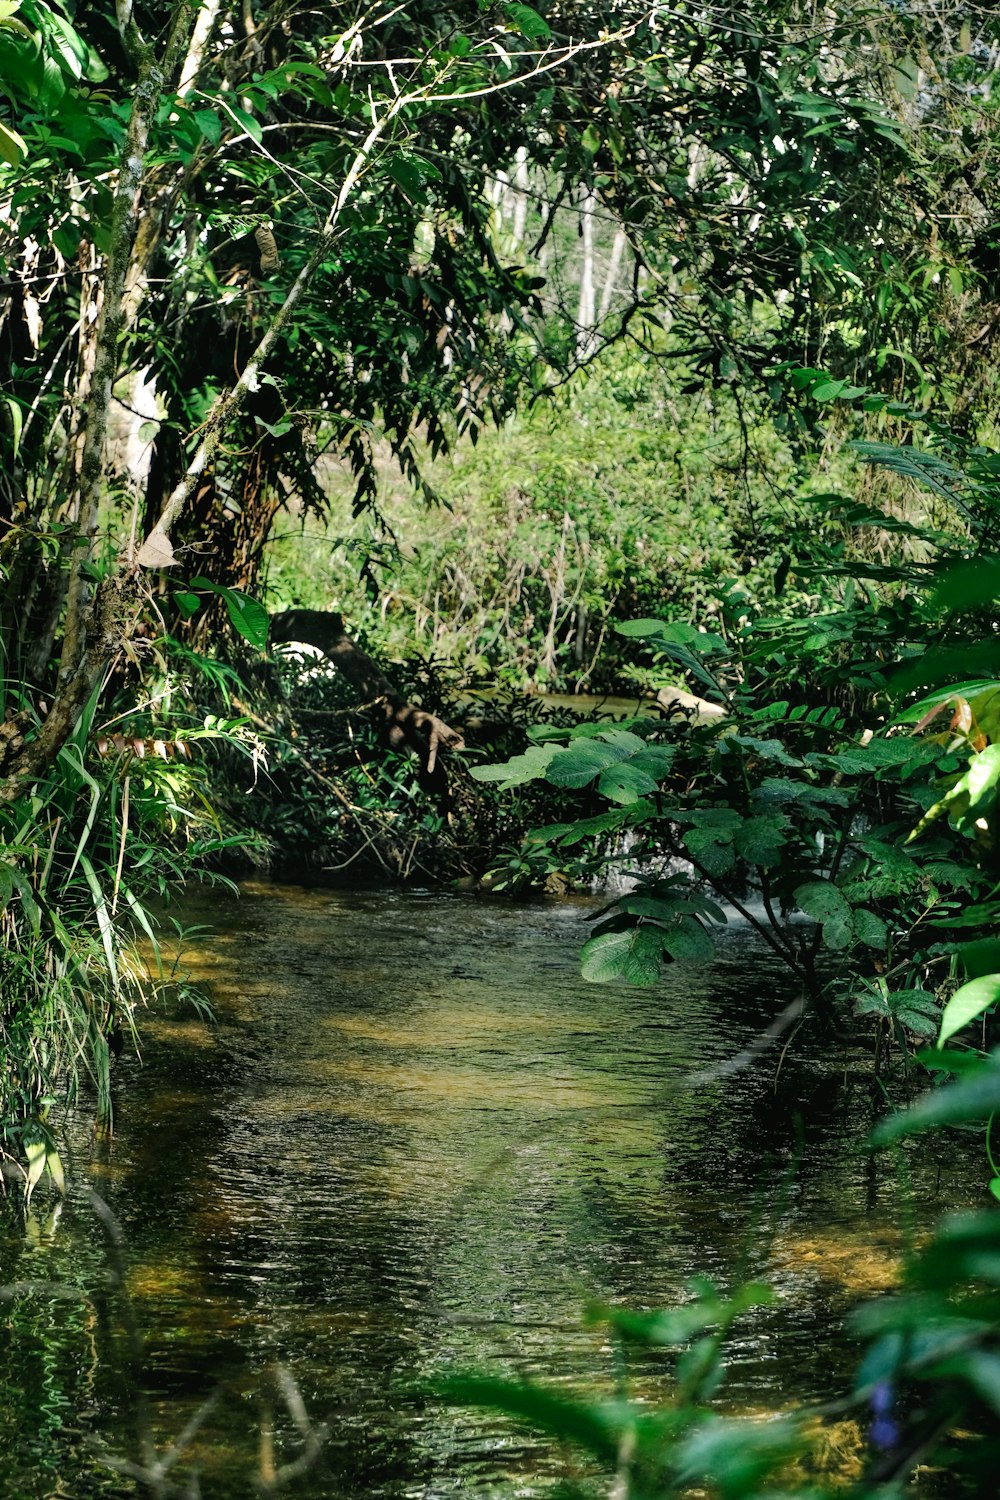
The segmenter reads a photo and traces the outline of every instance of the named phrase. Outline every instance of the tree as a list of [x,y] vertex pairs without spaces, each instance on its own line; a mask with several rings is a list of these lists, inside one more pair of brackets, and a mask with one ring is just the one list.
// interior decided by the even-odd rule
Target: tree
[[[344,12],[332,33],[323,14],[220,3],[69,14],[40,0],[23,0],[16,29],[0,33],[0,67],[25,151],[8,143],[4,402],[15,477],[3,497],[4,651],[15,690],[0,772],[9,799],[50,763],[90,695],[151,612],[182,628],[167,577],[202,576],[215,589],[252,590],[273,518],[291,500],[322,506],[317,464],[323,454],[344,454],[356,474],[358,506],[373,506],[379,439],[420,486],[422,445],[432,453],[508,411],[522,389],[544,390],[615,337],[642,338],[658,357],[691,359],[697,380],[761,383],[786,361],[862,369],[890,358],[916,365],[931,303],[965,296],[971,217],[933,209],[943,155],[935,123],[948,110],[980,142],[991,118],[972,95],[976,49],[943,49],[959,15],[836,7],[820,22],[797,0],[719,9],[711,34],[683,9],[577,3],[467,10],[431,3]],[[603,334],[576,325],[597,319],[595,289],[563,299],[542,284],[537,262],[574,203],[583,210],[585,285],[599,203],[612,257],[632,251],[631,290],[603,312]],[[497,248],[488,185],[515,175],[521,206],[516,259]],[[931,47],[942,61],[908,102],[895,58],[904,42],[924,68]],[[900,315],[902,286],[915,307],[910,327],[883,328]],[[48,707],[42,724],[31,718],[40,693]]]

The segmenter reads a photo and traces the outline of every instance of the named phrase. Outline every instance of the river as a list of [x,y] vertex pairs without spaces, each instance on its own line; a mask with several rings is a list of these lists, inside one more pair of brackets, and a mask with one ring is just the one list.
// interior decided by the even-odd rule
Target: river
[[[41,1187],[26,1232],[0,1213],[0,1280],[51,1284],[0,1306],[0,1495],[15,1500],[145,1494],[101,1459],[137,1460],[143,1431],[163,1450],[215,1389],[219,1401],[173,1472],[197,1466],[204,1496],[249,1496],[262,1426],[273,1407],[278,1458],[296,1453],[296,1436],[276,1389],[276,1368],[290,1371],[310,1418],[330,1428],[320,1459],[294,1486],[296,1496],[383,1500],[549,1496],[576,1461],[561,1448],[494,1415],[443,1405],[431,1385],[444,1372],[476,1370],[540,1379],[569,1392],[609,1393],[622,1372],[605,1332],[580,1316],[594,1300],[641,1308],[677,1302],[694,1274],[731,1286],[750,1275],[771,1281],[779,1299],[737,1325],[721,1404],[730,1411],[763,1413],[845,1392],[858,1354],[844,1326],[848,1308],[892,1285],[907,1218],[926,1224],[970,1192],[970,1167],[932,1144],[913,1156],[904,1193],[894,1161],[859,1148],[877,1097],[864,1054],[839,1055],[804,1029],[776,1075],[776,1055],[730,1076],[696,1077],[740,1053],[791,996],[786,978],[746,926],[732,925],[713,965],[675,965],[655,991],[588,986],[577,974],[586,903],[519,904],[450,895],[309,890],[261,883],[187,907],[185,919],[213,924],[189,937],[185,967],[211,998],[214,1021],[170,1003],[143,1018],[143,1062],[126,1054],[115,1067],[116,1134],[94,1142],[81,1114],[70,1133],[68,1201],[59,1209]],[[82,1193],[89,1183],[111,1207],[121,1228],[129,1298],[116,1294],[106,1231]],[[655,1401],[670,1392],[667,1356],[634,1356],[626,1376],[633,1395]],[[129,1350],[129,1316],[143,1345]]]

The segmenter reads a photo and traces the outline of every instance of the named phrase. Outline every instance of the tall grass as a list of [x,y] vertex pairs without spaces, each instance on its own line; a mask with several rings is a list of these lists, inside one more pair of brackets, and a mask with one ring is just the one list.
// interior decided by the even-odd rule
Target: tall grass
[[30,1188],[40,1139],[48,1153],[54,1149],[48,1127],[53,1109],[75,1101],[86,1090],[101,1126],[111,1119],[111,1058],[135,1035],[137,1012],[159,985],[168,981],[157,944],[157,910],[192,873],[205,872],[207,858],[248,839],[225,832],[206,792],[206,771],[191,749],[197,739],[239,740],[237,721],[210,720],[168,736],[162,726],[150,736],[140,716],[129,714],[127,735],[120,719],[99,727],[97,693],[48,773],[19,799],[0,810],[0,1157],[18,1163]]

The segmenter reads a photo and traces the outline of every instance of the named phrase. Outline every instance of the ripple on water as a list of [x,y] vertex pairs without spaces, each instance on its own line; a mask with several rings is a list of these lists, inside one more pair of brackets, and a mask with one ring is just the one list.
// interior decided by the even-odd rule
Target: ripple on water
[[[453,1368],[489,1369],[587,1391],[612,1391],[616,1365],[604,1331],[581,1320],[588,1302],[654,1307],[683,1298],[690,1276],[769,1278],[779,1294],[775,1306],[754,1311],[735,1332],[727,1398],[733,1409],[758,1411],[819,1397],[847,1380],[855,1356],[842,1326],[851,1302],[891,1285],[898,1259],[898,1185],[883,1162],[860,1156],[850,1144],[870,1105],[853,1060],[820,1061],[802,1037],[776,1088],[770,1065],[692,1089],[688,1075],[736,1055],[786,1001],[785,978],[744,927],[729,931],[712,966],[677,966],[650,992],[587,986],[577,971],[587,909],[578,904],[525,906],[420,894],[333,893],[253,884],[206,915],[218,931],[188,952],[187,968],[210,989],[217,1025],[160,1015],[150,1023],[144,1066],[124,1061],[115,1078],[119,1129],[93,1170],[124,1224],[133,1304],[147,1342],[145,1377],[156,1435],[166,1442],[221,1378],[227,1395],[197,1441],[206,1494],[244,1496],[270,1367],[279,1361],[294,1371],[310,1411],[330,1414],[334,1435],[322,1467],[300,1492],[303,1496],[543,1496],[566,1469],[566,1454],[488,1414],[449,1410],[428,1395],[427,1380]],[[85,1448],[88,1432],[127,1449],[136,1393],[106,1287],[96,1310],[54,1311],[43,1335],[26,1317],[0,1336],[0,1394],[18,1390],[13,1421],[26,1433],[41,1395],[63,1418],[42,1445],[31,1438],[0,1495],[48,1494],[57,1478],[74,1497],[116,1493]],[[102,1234],[78,1203],[45,1245],[0,1240],[4,1276],[40,1274],[99,1289],[106,1280]],[[669,1393],[669,1358],[644,1353],[631,1358],[632,1389],[649,1402]]]

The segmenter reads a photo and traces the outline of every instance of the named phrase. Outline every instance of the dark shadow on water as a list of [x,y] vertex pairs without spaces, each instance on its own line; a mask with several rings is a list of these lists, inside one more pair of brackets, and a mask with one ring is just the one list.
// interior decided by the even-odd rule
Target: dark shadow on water
[[[787,979],[744,927],[731,930],[710,967],[675,966],[655,992],[591,987],[578,977],[585,907],[523,906],[416,893],[337,892],[259,885],[187,913],[217,930],[188,955],[188,967],[209,989],[218,1021],[154,1014],[145,1028],[144,1064],[124,1058],[116,1074],[117,1136],[95,1148],[82,1121],[73,1142],[77,1173],[109,1201],[125,1233],[130,1298],[145,1337],[144,1378],[159,1441],[166,1444],[219,1381],[227,1394],[194,1447],[206,1496],[246,1497],[268,1369],[292,1369],[310,1413],[329,1417],[332,1433],[320,1465],[294,1488],[299,1497],[544,1496],[566,1470],[565,1454],[489,1415],[447,1409],[415,1392],[444,1369],[479,1367],[608,1393],[615,1372],[600,1330],[584,1327],[580,1312],[592,1299],[645,1307],[675,1302],[692,1275],[765,1277],[778,1289],[777,1306],[754,1313],[737,1331],[725,1401],[731,1410],[761,1412],[845,1390],[856,1355],[843,1330],[847,1308],[891,1285],[900,1244],[900,1187],[890,1163],[857,1150],[873,1113],[868,1059],[832,1051],[804,1027],[776,1082],[774,1053],[737,1075],[691,1088],[690,1075],[737,1055],[791,997]],[[91,1301],[19,1300],[0,1309],[0,1405],[4,1410],[0,1497],[115,1496],[136,1491],[100,1469],[87,1445],[95,1435],[115,1452],[131,1452],[134,1398],[99,1225],[77,1195],[54,1226],[28,1239],[0,1225],[0,1281],[41,1276],[87,1290]],[[917,1158],[911,1192],[929,1218],[970,1193],[975,1170],[929,1152]],[[653,1400],[670,1390],[665,1362],[647,1355],[631,1369],[636,1390]]]

